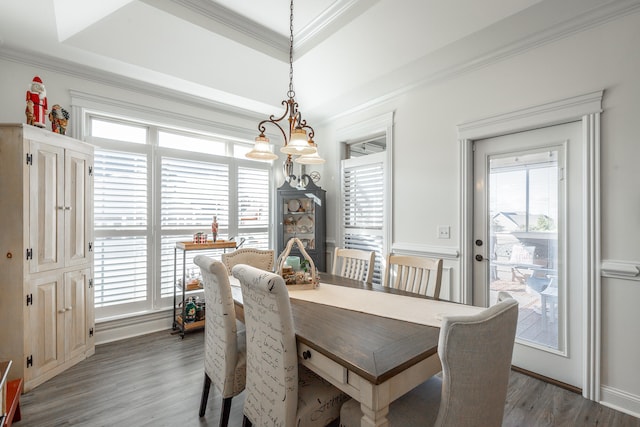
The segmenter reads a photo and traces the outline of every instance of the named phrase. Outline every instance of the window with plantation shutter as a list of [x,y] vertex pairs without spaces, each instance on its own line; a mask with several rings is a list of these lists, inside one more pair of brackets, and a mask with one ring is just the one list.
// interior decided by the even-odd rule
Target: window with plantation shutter
[[94,255],[94,292],[96,309],[119,304],[145,301],[148,294],[148,263],[147,259],[148,237],[148,186],[147,182],[148,166],[147,156],[143,154],[96,149],[94,161],[94,222],[95,232]]
[[[94,182],[94,212],[95,234],[94,276],[96,320],[172,308],[174,287],[174,269],[182,271],[182,253],[174,260],[176,242],[192,241],[195,232],[205,232],[211,240],[211,221],[216,214],[219,226],[218,239],[246,239],[242,247],[270,248],[270,222],[271,164],[235,157],[234,153],[251,144],[234,138],[207,135],[182,128],[178,131],[157,125],[90,113],[87,118],[85,139],[95,145]],[[188,252],[185,261],[187,274],[199,274],[192,257],[201,254],[220,260],[221,250]]]
[[382,267],[386,250],[386,245],[385,241],[386,229],[384,210],[386,197],[385,190],[385,164],[386,154],[383,152],[354,158],[342,160],[342,198],[343,202],[341,215],[342,227],[342,247],[376,252],[373,282],[380,285],[382,279]]

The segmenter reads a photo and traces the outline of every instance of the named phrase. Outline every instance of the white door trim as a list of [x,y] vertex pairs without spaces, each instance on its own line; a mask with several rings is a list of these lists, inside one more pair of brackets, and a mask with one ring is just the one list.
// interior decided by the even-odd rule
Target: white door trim
[[[346,143],[367,138],[379,134],[384,135],[386,144],[385,157],[385,177],[384,190],[387,201],[384,208],[384,213],[385,223],[383,232],[384,236],[384,244],[389,251],[393,243],[392,237],[393,209],[393,136],[394,112],[389,112],[350,125],[337,130],[336,134],[336,138],[339,143]],[[335,203],[335,218],[339,218],[339,222],[337,226],[336,244],[341,245],[344,238],[344,232],[342,225],[344,222],[343,213],[340,203]],[[342,181],[342,164],[340,167],[340,185],[341,191],[344,184]],[[343,160],[345,156],[341,156],[338,160]]]
[[563,99],[459,124],[458,129],[459,141],[461,145],[461,215],[460,219],[461,277],[459,293],[464,303],[472,303],[473,235],[473,142],[476,140],[580,120],[582,124],[585,155],[582,160],[586,175],[583,181],[583,188],[585,192],[584,221],[583,235],[585,243],[582,255],[587,283],[584,292],[582,324],[584,361],[583,372],[583,397],[599,402],[600,396],[601,294],[600,265],[601,256],[600,249],[600,117],[602,110],[602,99],[604,91],[596,91],[585,94]]

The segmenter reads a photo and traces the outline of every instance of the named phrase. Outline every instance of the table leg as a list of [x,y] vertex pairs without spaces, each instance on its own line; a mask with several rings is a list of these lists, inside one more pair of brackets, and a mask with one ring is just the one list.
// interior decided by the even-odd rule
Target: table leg
[[376,411],[370,408],[362,402],[361,405],[361,409],[363,413],[363,416],[361,420],[361,427],[389,427],[388,419],[386,417],[389,411],[389,407],[387,406],[381,408]]

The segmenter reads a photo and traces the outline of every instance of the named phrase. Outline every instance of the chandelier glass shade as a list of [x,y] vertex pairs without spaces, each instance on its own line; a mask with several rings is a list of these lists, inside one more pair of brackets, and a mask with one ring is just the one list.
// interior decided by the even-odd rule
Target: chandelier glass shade
[[296,158],[294,161],[295,162],[299,164],[321,164],[325,163],[325,159],[319,156],[319,155],[316,149],[316,152],[309,154],[304,154]]
[[[293,88],[293,0],[290,1],[290,38],[289,61],[290,68],[289,79],[289,89],[287,93],[287,99],[283,100],[282,105],[286,107],[284,113],[279,117],[272,115],[258,124],[259,135],[255,140],[254,148],[246,154],[247,158],[262,160],[272,160],[279,157],[270,150],[269,139],[265,136],[266,129],[265,125],[269,123],[275,126],[282,133],[284,144],[279,150],[289,156],[314,156],[310,163],[325,163],[318,153],[317,146],[313,140],[314,130],[302,117],[295,99],[295,92]],[[305,164],[304,160],[296,162]]]
[[274,160],[278,158],[278,155],[272,152],[269,139],[263,135],[256,137],[254,146],[252,150],[244,155],[248,158],[259,160]]

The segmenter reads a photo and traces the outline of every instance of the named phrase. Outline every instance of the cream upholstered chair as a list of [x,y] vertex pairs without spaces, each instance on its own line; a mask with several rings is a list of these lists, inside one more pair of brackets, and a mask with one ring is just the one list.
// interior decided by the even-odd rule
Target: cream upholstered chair
[[228,275],[232,275],[232,268],[238,264],[244,264],[249,265],[268,271],[273,271],[274,261],[274,250],[263,250],[252,248],[242,248],[234,251],[222,254],[221,260],[228,270]]
[[[515,336],[518,313],[518,303],[510,297],[475,315],[445,317],[440,330],[438,352],[442,366],[442,377],[435,376],[391,404],[388,417],[390,426],[485,427],[498,427],[502,424]],[[359,404],[354,400],[349,400],[341,408],[340,427],[359,426],[362,415]]]
[[336,248],[334,255],[332,274],[357,280],[366,282],[368,284],[372,283],[375,255],[375,251],[366,251],[354,249]]
[[236,265],[233,269],[233,274],[241,283],[247,338],[247,379],[244,409],[244,426],[282,426],[286,427],[303,426],[307,427],[324,426],[338,418],[341,404],[346,399],[346,395],[302,365],[298,364],[297,347],[290,302],[287,288],[281,276],[246,265]]
[[204,363],[205,376],[199,415],[204,416],[207,404],[210,386],[212,382],[222,396],[222,408],[219,426],[227,427],[232,398],[242,392],[245,388],[246,366],[246,340],[244,331],[238,332],[236,324],[235,308],[226,267],[220,262],[203,255],[199,255],[194,258],[194,263],[200,267],[203,280],[206,306],[205,328]]
[[[388,254],[384,280],[384,286],[433,297],[439,300],[442,276],[442,259],[436,259],[423,257]],[[395,271],[395,277],[391,283],[391,271]]]

